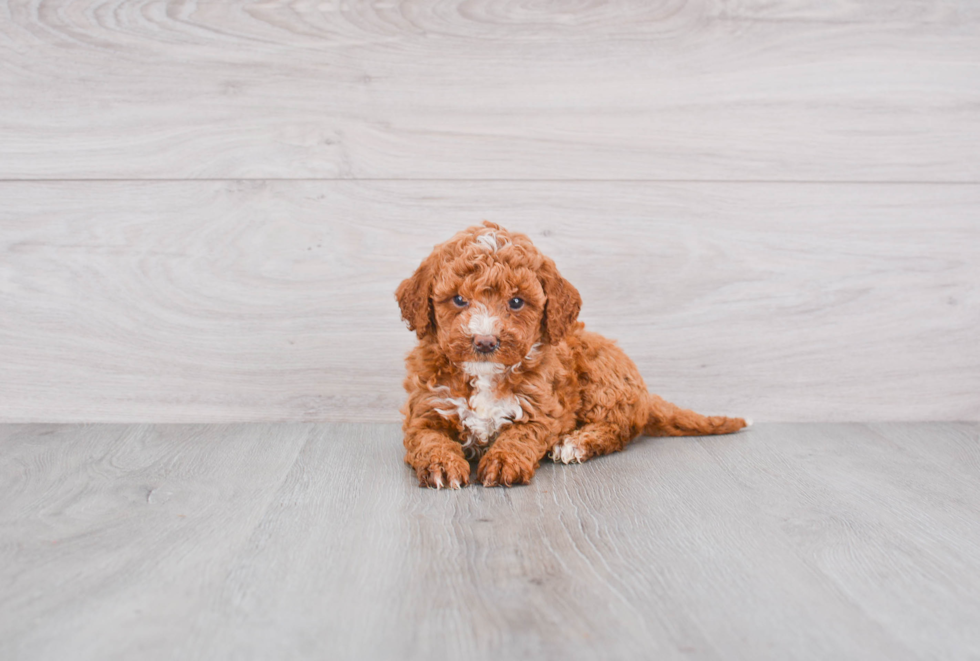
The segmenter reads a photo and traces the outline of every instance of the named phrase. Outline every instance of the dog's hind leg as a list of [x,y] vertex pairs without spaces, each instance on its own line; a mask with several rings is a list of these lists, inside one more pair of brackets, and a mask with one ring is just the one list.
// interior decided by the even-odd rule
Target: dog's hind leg
[[[751,424],[744,419],[719,416],[706,416],[678,407],[651,393],[649,411],[646,424],[642,428],[642,434],[649,436],[695,436],[733,433]],[[585,423],[577,429],[561,438],[551,451],[552,461],[564,463],[581,463],[591,458],[622,450],[637,434],[637,428],[630,425],[599,421]]]
[[742,418],[735,418],[720,416],[705,416],[677,406],[664,400],[657,395],[649,394],[649,413],[646,424],[643,428],[643,434],[649,436],[692,436],[726,434],[735,432],[751,424]]
[[630,433],[613,424],[604,422],[585,423],[581,427],[562,437],[552,449],[551,456],[553,461],[567,464],[572,463],[580,463],[594,457],[622,450],[633,437]]

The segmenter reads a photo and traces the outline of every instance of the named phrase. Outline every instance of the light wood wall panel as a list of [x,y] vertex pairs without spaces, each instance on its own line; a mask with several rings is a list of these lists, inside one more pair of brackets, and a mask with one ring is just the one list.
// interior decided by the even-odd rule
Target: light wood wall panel
[[656,390],[684,405],[772,420],[980,419],[978,252],[980,244],[980,8],[954,0],[884,2],[713,0],[574,3],[249,0],[0,0],[0,420],[69,421],[396,420],[402,357],[413,339],[400,325],[391,292],[434,243],[485,217],[527,232],[553,256],[586,297],[583,318],[595,329],[620,339]]
[[581,3],[307,0],[208,1],[176,0],[8,0],[0,5],[0,177],[9,179],[142,178],[386,178],[869,181],[980,182],[980,8],[957,0],[882,2],[667,0]]
[[710,412],[733,412],[765,420],[980,419],[980,288],[980,186],[601,182],[39,182],[0,185],[0,421],[398,420],[404,355],[415,339],[401,324],[392,292],[436,243],[484,217],[529,234],[581,291],[585,302],[582,317],[591,328],[618,339],[637,362],[652,389],[675,401]]

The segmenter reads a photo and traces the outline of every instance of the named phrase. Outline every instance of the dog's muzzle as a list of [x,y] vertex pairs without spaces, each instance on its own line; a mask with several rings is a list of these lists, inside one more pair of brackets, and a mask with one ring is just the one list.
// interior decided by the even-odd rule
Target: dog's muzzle
[[474,348],[478,353],[487,354],[494,352],[499,347],[499,339],[492,335],[476,335],[473,339],[473,344]]

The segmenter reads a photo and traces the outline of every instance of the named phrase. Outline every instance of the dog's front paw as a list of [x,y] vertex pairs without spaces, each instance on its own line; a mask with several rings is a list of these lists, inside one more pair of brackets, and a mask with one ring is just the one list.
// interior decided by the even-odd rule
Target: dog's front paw
[[534,474],[534,466],[521,457],[501,451],[495,451],[491,449],[481,460],[478,466],[477,475],[484,487],[505,486],[509,487],[515,485],[528,483]]
[[431,462],[427,465],[421,467],[417,470],[420,486],[438,489],[445,488],[459,489],[468,483],[470,472],[470,465],[465,459],[451,455],[447,455]]

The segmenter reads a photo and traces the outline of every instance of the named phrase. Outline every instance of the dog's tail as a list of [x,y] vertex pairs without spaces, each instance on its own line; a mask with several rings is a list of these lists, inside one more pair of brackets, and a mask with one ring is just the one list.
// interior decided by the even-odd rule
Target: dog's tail
[[679,407],[653,394],[648,394],[649,411],[643,434],[649,436],[691,436],[725,434],[735,432],[752,424],[751,420],[720,416],[705,416]]

